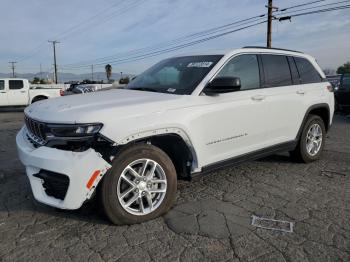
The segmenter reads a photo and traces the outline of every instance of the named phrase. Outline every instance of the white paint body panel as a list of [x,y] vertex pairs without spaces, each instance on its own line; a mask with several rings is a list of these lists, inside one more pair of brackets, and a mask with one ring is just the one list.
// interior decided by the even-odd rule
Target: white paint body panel
[[[48,205],[63,209],[76,209],[80,208],[84,201],[90,197],[97,184],[104,174],[111,166],[105,161],[92,149],[82,152],[73,152],[60,150],[43,146],[38,148],[33,147],[26,137],[26,130],[24,126],[17,135],[16,140],[19,157],[22,162],[26,167],[26,172],[30,182],[35,199]],[[39,173],[40,169],[44,169],[53,172],[63,174],[69,177],[69,185],[66,196],[64,200],[57,199],[53,197],[46,195],[41,179],[33,176],[33,175]],[[94,182],[93,188],[89,189],[86,186],[91,176],[97,169],[102,173]]]
[[[179,95],[129,90],[113,90],[53,99],[38,102],[26,108],[25,113],[30,117],[36,120],[48,123],[102,123],[103,127],[99,133],[119,144],[126,144],[134,140],[159,134],[174,133],[181,136],[194,154],[194,161],[192,165],[192,172],[200,171],[202,167],[240,155],[295,139],[304,117],[308,109],[315,104],[327,104],[330,109],[330,125],[332,121],[334,102],[333,94],[327,90],[327,82],[313,84],[297,85],[274,88],[265,88],[228,93],[215,96],[207,96],[202,94],[203,88],[217,73],[228,60],[236,55],[244,53],[268,53],[264,49],[239,49],[227,53],[214,67],[198,86],[191,95]],[[68,162],[63,165],[55,167],[56,171],[67,169],[70,173],[77,166],[83,166],[87,163],[85,158],[68,161],[64,153],[56,153]],[[299,53],[275,50],[268,50],[269,53],[274,53],[305,57],[314,65],[322,77],[326,77],[312,57]],[[33,184],[32,169],[32,153],[27,151],[20,154],[22,162],[26,165],[28,174]],[[56,158],[55,149],[47,149],[49,153],[48,158]],[[98,162],[102,159],[95,158],[92,162],[106,167],[105,163]],[[252,96],[264,96],[263,100],[259,101],[253,100]],[[24,142],[17,142],[20,153]],[[53,205],[51,201],[41,199],[40,201]],[[37,160],[35,167],[40,168],[41,162]],[[41,161],[46,162],[43,154]],[[79,199],[76,203],[80,203],[84,200]],[[299,94],[302,89],[304,94]]]

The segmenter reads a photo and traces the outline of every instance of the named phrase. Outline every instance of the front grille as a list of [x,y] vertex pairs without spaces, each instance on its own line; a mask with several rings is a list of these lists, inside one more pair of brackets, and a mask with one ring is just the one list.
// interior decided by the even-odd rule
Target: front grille
[[46,128],[46,124],[32,119],[26,116],[25,115],[24,121],[25,119],[25,124],[29,134],[29,138],[31,138],[35,142],[43,145],[46,139],[46,131],[45,133]]
[[45,192],[48,196],[51,196],[58,199],[64,200],[65,197],[68,189],[69,183],[69,177],[65,175],[45,170],[42,170],[38,173],[33,176],[42,179]]

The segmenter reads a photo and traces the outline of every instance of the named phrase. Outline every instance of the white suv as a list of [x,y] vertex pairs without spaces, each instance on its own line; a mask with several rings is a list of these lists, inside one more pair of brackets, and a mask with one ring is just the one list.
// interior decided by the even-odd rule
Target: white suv
[[16,139],[20,159],[25,166],[35,198],[42,203],[62,209],[77,209],[97,192],[107,215],[114,224],[126,224],[137,223],[157,217],[169,210],[176,195],[178,178],[190,179],[192,174],[210,171],[225,166],[262,157],[282,151],[288,151],[296,158],[304,162],[308,162],[318,159],[323,149],[327,131],[332,123],[334,98],[331,87],[314,58],[300,52],[281,49],[270,49],[255,47],[248,47],[221,54],[186,56],[167,59],[155,65],[137,77],[124,89],[72,96],[37,102],[25,109],[25,125],[18,134]]

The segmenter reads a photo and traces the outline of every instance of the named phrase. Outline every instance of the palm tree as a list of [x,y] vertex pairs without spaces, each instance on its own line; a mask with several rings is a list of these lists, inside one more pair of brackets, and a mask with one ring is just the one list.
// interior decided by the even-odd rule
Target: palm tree
[[106,76],[108,80],[109,82],[109,80],[112,75],[112,66],[109,64],[108,64],[105,66]]

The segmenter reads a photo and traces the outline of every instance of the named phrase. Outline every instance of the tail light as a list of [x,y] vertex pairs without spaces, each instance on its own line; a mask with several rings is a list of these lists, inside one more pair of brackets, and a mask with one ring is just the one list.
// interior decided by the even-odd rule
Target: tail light
[[327,85],[327,90],[330,92],[334,92],[334,89],[332,85]]
[[60,94],[60,96],[64,96],[64,92],[61,88],[59,92]]

